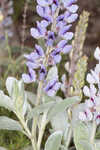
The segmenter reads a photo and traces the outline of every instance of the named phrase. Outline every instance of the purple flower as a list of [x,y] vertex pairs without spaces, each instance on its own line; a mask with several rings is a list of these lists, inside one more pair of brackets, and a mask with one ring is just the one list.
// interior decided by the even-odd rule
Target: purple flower
[[48,35],[46,44],[48,45],[46,46],[52,46],[54,42],[55,38],[54,32],[48,31]]
[[46,68],[42,65],[39,72],[39,80],[44,80],[47,73]]
[[44,37],[46,33],[46,28],[42,26],[44,25],[42,23],[37,21],[37,28],[31,28],[30,32],[31,32],[32,37],[36,38],[37,39]]
[[22,78],[25,83],[31,83],[36,81],[36,74],[34,70],[30,68],[29,69],[29,73],[27,74],[22,74]]
[[49,96],[54,96],[59,89],[61,85],[60,81],[59,83],[56,77],[55,79],[52,80],[48,82],[48,83],[44,89],[44,90],[47,94]]
[[37,0],[37,3],[41,6],[47,6],[52,4],[53,0]]
[[73,37],[73,33],[72,32],[68,32],[68,31],[71,27],[73,25],[66,25],[68,26],[64,26],[64,27],[60,29],[59,33],[59,37],[60,36],[66,40],[67,40],[67,41],[72,39]]
[[36,44],[35,47],[34,53],[33,51],[32,53],[28,55],[24,55],[24,56],[27,60],[26,65],[30,68],[35,69],[39,68],[41,64],[39,60],[41,59],[42,60],[44,56],[44,52],[42,48],[40,48],[42,47]]
[[62,0],[62,4],[63,3],[65,8],[72,5],[74,3],[78,1],[76,0]]
[[72,45],[68,45],[66,40],[63,40],[59,42],[57,46],[57,48],[63,49],[60,51],[65,54],[69,52],[72,48]]
[[54,49],[51,53],[50,55],[52,58],[52,64],[56,64],[60,62],[62,57],[61,58],[61,54],[60,56],[61,49],[57,48],[58,49]]
[[52,9],[52,13],[54,14],[59,4],[59,1],[57,0],[53,0],[52,7],[51,5]]
[[71,23],[75,22],[78,17],[78,14],[74,13],[76,14],[71,14],[70,16],[65,18],[65,19],[67,23]]
[[72,5],[68,7],[67,6],[67,10],[72,13],[76,13],[78,9],[78,5]]
[[37,12],[40,16],[44,18],[45,21],[47,21],[48,25],[53,21],[52,12],[51,8],[49,6],[43,7],[39,5],[37,7]]

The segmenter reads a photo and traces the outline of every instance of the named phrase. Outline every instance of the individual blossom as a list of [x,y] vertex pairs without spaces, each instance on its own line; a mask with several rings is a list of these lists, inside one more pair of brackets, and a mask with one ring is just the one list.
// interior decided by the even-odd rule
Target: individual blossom
[[46,92],[48,96],[54,96],[59,89],[61,85],[61,83],[57,81],[59,80],[56,78],[54,79],[53,79],[47,83],[47,84],[44,88],[45,94]]
[[64,54],[66,54],[71,51],[72,47],[72,45],[66,43],[68,42],[66,40],[62,40],[58,43],[57,48],[61,49],[61,52]]
[[44,80],[47,73],[46,69],[44,65],[41,65],[39,73],[39,80]]
[[43,18],[46,22],[47,26],[51,23],[53,22],[52,11],[50,7],[48,6],[44,7],[39,5],[37,5],[37,12],[39,15],[39,16],[43,17]]
[[36,74],[34,70],[30,68],[27,69],[29,70],[28,74],[22,74],[22,78],[25,83],[31,83],[36,81]]
[[[35,47],[34,53],[33,51],[32,53],[28,55],[24,55],[24,56],[27,60],[26,64],[28,68],[29,72],[28,74],[23,74],[22,77],[25,83],[28,83],[35,82],[36,78],[36,74],[35,69],[40,69],[40,70],[44,67],[41,67],[43,63],[43,59],[45,55],[44,56],[44,52],[42,48],[40,48],[42,47],[36,44]],[[40,75],[43,76],[43,75],[44,74]],[[32,79],[33,76],[33,81]]]
[[41,6],[48,6],[52,4],[53,2],[53,0],[37,0],[37,3]]
[[62,49],[57,48],[53,50],[50,55],[51,57],[49,58],[53,60],[50,60],[53,62],[51,64],[53,65],[59,63],[60,63],[61,59],[62,58],[60,54],[61,50]]
[[47,40],[46,42],[47,46],[52,46],[54,42],[55,38],[55,36],[54,32],[48,31]]
[[[44,24],[41,24],[44,22],[38,22],[37,20],[37,28],[31,28],[30,32],[31,32],[32,37],[35,37],[33,38],[38,39],[44,37],[46,33],[46,27],[42,25]],[[46,22],[45,23],[46,25]]]

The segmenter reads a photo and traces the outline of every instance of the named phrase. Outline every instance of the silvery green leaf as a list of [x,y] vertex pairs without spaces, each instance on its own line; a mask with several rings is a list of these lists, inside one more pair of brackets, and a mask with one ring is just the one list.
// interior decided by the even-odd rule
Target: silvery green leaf
[[25,91],[26,95],[27,93],[27,98],[30,104],[31,103],[33,105],[37,104],[36,103],[36,94],[33,93],[28,91]]
[[12,93],[13,85],[15,81],[18,82],[18,80],[16,78],[12,77],[8,77],[6,81],[6,87],[10,97],[11,95],[12,97]]
[[51,119],[51,122],[50,120],[53,130],[54,128],[54,131],[60,130],[64,132],[65,132],[66,128],[68,125],[68,120],[66,111],[62,112],[59,113]]
[[88,144],[89,143],[90,143],[91,132],[93,131],[90,131],[90,127],[87,127],[89,126],[85,124],[85,123],[77,121],[76,124],[76,125],[73,130],[74,136],[74,143],[77,150],[89,150],[87,149],[86,149],[85,145],[81,143],[85,143],[86,141],[87,145],[86,146],[89,147],[91,146],[89,145]]
[[0,129],[5,130],[14,130],[12,131],[16,130],[19,131],[23,131],[23,130],[21,126],[18,121],[11,119],[5,116],[1,116],[0,119]]
[[49,71],[47,77],[47,81],[49,81],[57,77],[58,77],[58,71],[57,66],[53,66]]
[[100,140],[95,140],[95,150],[100,150]]
[[[68,122],[67,112],[65,111],[63,112],[61,112],[59,113],[50,120],[52,121],[50,121],[53,129],[55,130],[53,131],[62,130],[64,133],[67,127],[68,128],[69,125]],[[59,97],[55,96],[54,99],[55,97],[56,103],[62,102],[64,100]]]
[[55,105],[53,106],[55,107],[51,107],[53,108],[49,111],[48,116],[48,120],[50,120],[56,115],[59,113],[63,112],[68,108],[80,101],[80,98],[76,96],[75,97],[71,97],[67,98],[60,102]]
[[44,94],[42,98],[42,102],[45,103],[52,102],[50,101],[55,101],[59,98],[60,100],[60,98],[56,96],[52,97],[48,96],[49,95]]
[[37,106],[32,109],[32,111],[28,113],[28,119],[30,119],[35,115],[39,115],[39,114],[44,112],[49,109],[54,105],[55,105],[55,102],[51,101],[52,102],[45,103]]
[[81,141],[80,142],[80,143],[82,146],[84,150],[94,150],[94,146],[90,143],[88,142],[90,141],[83,140]]
[[73,106],[72,113],[72,117],[71,124],[74,129],[74,126],[78,125],[77,124],[78,119],[79,121],[79,112],[80,112],[84,111],[85,107],[85,105],[86,104],[83,103],[79,104],[74,107]]
[[20,113],[24,116],[27,110],[27,105],[28,107],[27,100],[27,96],[24,90],[24,84],[22,80],[18,80],[20,81],[14,81],[12,87],[12,98],[13,98],[16,110],[16,113]]
[[59,150],[61,144],[62,136],[62,132],[61,131],[57,131],[55,132],[49,136],[49,137],[46,142],[45,147],[45,149],[43,150]]
[[14,110],[14,105],[12,99],[9,98],[11,97],[9,97],[2,92],[4,91],[0,91],[0,106],[3,107],[4,107],[9,110],[12,111]]

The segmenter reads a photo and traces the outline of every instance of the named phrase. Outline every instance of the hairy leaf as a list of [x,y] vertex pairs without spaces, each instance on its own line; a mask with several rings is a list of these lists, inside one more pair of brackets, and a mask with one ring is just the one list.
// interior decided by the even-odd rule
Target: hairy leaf
[[16,121],[5,116],[1,116],[0,119],[0,129],[5,130],[12,130],[23,131],[22,127],[21,126],[18,121]]
[[45,145],[45,149],[43,150],[59,150],[61,143],[62,136],[62,132],[61,131],[57,131],[55,132],[51,135],[49,137]]
[[12,99],[9,98],[11,97],[9,97],[2,92],[4,91],[0,91],[0,106],[3,107],[4,107],[9,110],[12,111],[14,110],[14,105]]

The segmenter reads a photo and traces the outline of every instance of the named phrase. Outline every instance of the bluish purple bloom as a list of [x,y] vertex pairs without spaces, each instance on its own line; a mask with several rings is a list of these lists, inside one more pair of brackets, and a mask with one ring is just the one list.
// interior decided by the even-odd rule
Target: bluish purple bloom
[[37,3],[41,6],[47,6],[52,4],[53,2],[53,0],[37,0]]
[[60,29],[59,33],[59,37],[60,36],[66,40],[67,40],[67,41],[72,39],[73,37],[73,33],[72,32],[68,32],[68,31],[71,27],[73,25],[66,25],[68,26],[64,26],[64,27]]
[[[44,20],[40,21],[37,21],[37,27],[35,28],[31,28],[31,35],[36,39],[43,38],[45,41],[45,46],[47,46],[47,50],[49,46],[51,51],[48,51],[48,56],[45,56],[44,52],[41,46],[39,45],[35,45],[35,51],[30,54],[25,56],[27,60],[26,64],[29,70],[29,72],[28,74],[24,74],[22,75],[23,79],[26,83],[30,83],[35,81],[36,79],[36,75],[35,68],[36,70],[39,78],[37,79],[41,80],[45,81],[45,80],[47,73],[47,68],[46,68],[49,65],[54,65],[58,63],[60,63],[61,59],[62,58],[61,53],[65,54],[69,52],[72,48],[72,45],[68,44],[68,41],[73,39],[73,33],[68,31],[71,27],[73,22],[77,19],[78,15],[77,13],[78,7],[78,6],[74,4],[77,0],[61,0],[63,1],[55,0],[37,0],[38,5],[36,7],[38,15]],[[51,96],[55,95],[57,91],[60,87],[60,83],[57,78],[56,78],[51,81],[48,82],[44,89],[46,93],[50,96]],[[47,57],[47,62],[48,62],[46,67],[45,66],[43,59],[46,59]],[[59,10],[63,8],[65,9],[65,12]],[[58,41],[59,41],[59,43],[55,43]],[[59,13],[59,12],[61,12],[60,16]],[[57,40],[56,42],[56,38],[57,36]],[[61,41],[58,40],[62,39],[61,40]],[[51,26],[51,31],[50,29]],[[49,32],[48,30],[49,28]]]
[[48,96],[54,96],[59,89],[61,85],[60,81],[59,83],[56,77],[55,79],[52,80],[48,82],[49,83],[45,86],[47,87],[44,87],[44,91],[46,92]]
[[55,38],[54,32],[48,31],[48,35],[46,44],[48,45],[46,46],[52,46],[54,42]]
[[51,5],[52,11],[53,15],[54,14],[56,10],[59,5],[59,1],[57,0],[53,0],[52,7]]
[[78,18],[78,14],[74,13],[76,14],[72,14],[68,17],[65,17],[65,21],[68,23],[72,23],[76,21],[75,20]]
[[58,48],[62,49],[61,52],[65,54],[67,53],[72,49],[72,45],[67,44],[67,41],[65,40],[63,40],[59,42],[57,46]]
[[29,69],[29,73],[27,74],[22,74],[22,78],[25,83],[31,83],[36,81],[36,74],[34,70],[30,68]]
[[62,4],[63,3],[65,8],[72,5],[72,4],[77,2],[77,0],[62,0]]
[[61,49],[57,48],[53,50],[50,55],[52,58],[52,63],[53,65],[59,63],[61,60],[61,54],[60,56]]
[[44,65],[41,65],[41,67],[39,73],[39,80],[44,80],[47,73],[46,69]]
[[49,6],[43,7],[39,5],[37,7],[37,12],[39,15],[39,16],[43,17],[44,20],[48,22],[48,25],[53,21],[52,12],[51,8]]
[[43,27],[42,23],[37,21],[37,28],[31,28],[30,32],[31,32],[32,37],[35,37],[33,38],[38,39],[44,37],[46,33],[46,29],[47,28]]

